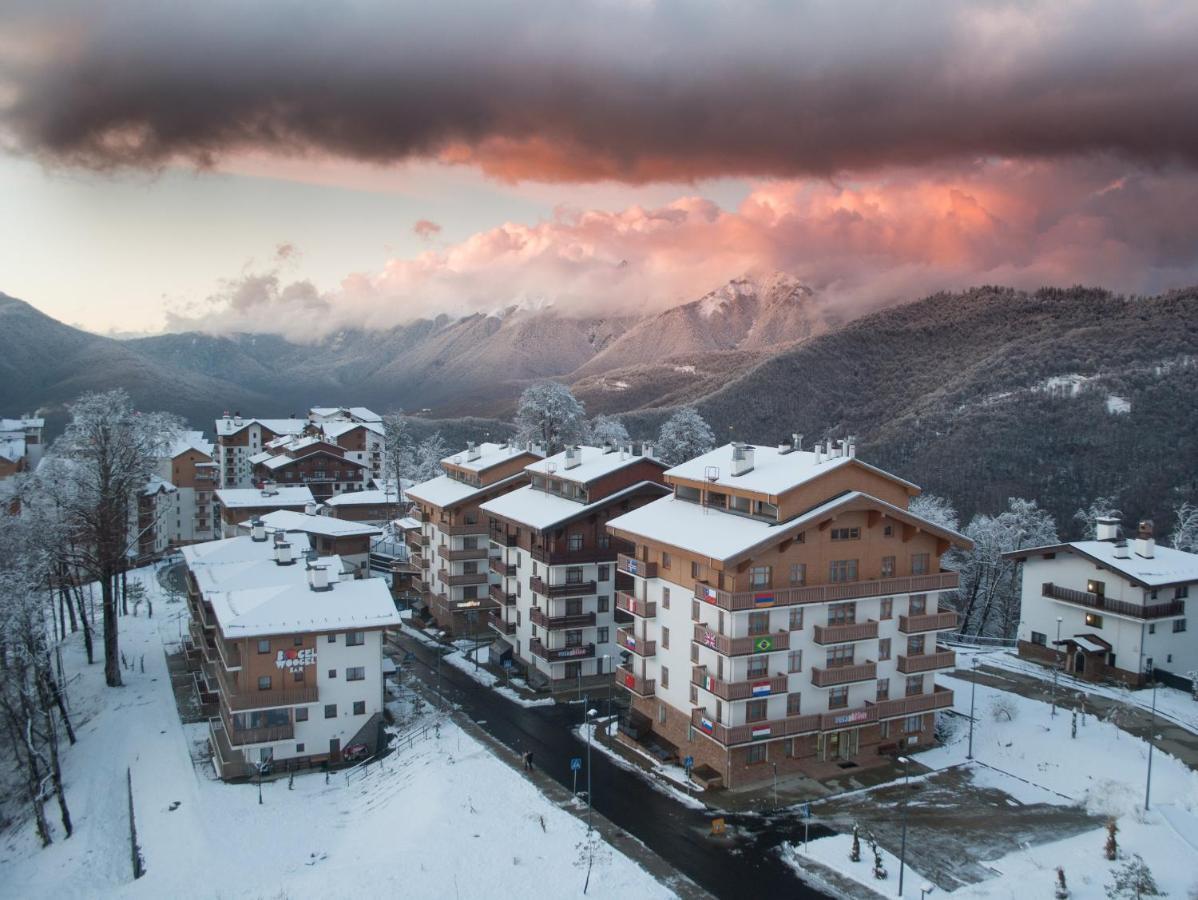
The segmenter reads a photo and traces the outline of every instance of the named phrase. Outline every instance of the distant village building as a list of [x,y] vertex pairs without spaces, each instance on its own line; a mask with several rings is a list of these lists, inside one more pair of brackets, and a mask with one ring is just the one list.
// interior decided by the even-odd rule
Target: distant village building
[[410,557],[423,573],[414,580],[421,597],[417,605],[426,608],[438,625],[454,634],[487,632],[485,613],[491,586],[499,584],[499,576],[491,571],[488,517],[480,511],[480,504],[529,483],[531,477],[524,468],[544,455],[513,443],[471,443],[464,451],[440,460],[445,474],[408,488],[407,493],[421,519],[421,529],[409,536]]
[[611,446],[576,446],[525,467],[531,483],[481,504],[480,509],[488,518],[492,555],[489,566],[499,582],[491,586],[487,621],[525,667],[531,684],[558,690],[574,688],[601,675],[606,685],[620,660],[615,619],[616,562],[619,550],[632,551],[631,545],[608,534],[606,522],[670,492],[661,481],[666,466],[647,452]]
[[169,524],[171,545],[176,546],[215,539],[219,534],[219,520],[214,504],[214,493],[220,480],[213,445],[205,439],[201,431],[186,431],[172,442],[158,464],[157,474],[163,480],[169,482],[177,489],[174,519]]
[[650,741],[694,759],[696,777],[704,783],[740,787],[781,774],[840,775],[844,766],[867,766],[895,753],[933,744],[936,711],[952,706],[952,692],[935,684],[934,673],[954,667],[954,652],[937,643],[937,634],[956,627],[957,614],[938,605],[940,593],[958,587],[957,574],[940,570],[940,558],[951,546],[970,547],[968,539],[911,513],[907,507],[919,487],[857,459],[851,443],[800,450],[797,438],[775,446],[726,445],[664,472],[671,494],[607,522],[609,533],[635,547],[617,562],[617,608],[631,623],[616,634],[627,659],[617,672],[617,682],[632,695],[632,715],[624,727],[625,738]]
[[134,565],[140,566],[161,558],[172,546],[176,523],[179,519],[178,510],[179,492],[170,482],[153,475],[138,495],[133,505],[134,515],[131,531],[135,538]]
[[[343,520],[362,522],[381,526],[390,520],[400,507],[395,490],[368,489],[347,493],[338,494],[324,500],[321,511],[326,515]],[[402,506],[408,506],[406,500]]]
[[295,436],[301,434],[308,425],[308,420],[292,418],[276,419],[243,418],[239,413],[225,415],[215,420],[216,444],[220,475],[219,487],[224,488],[250,488],[253,484],[253,468],[249,459],[263,452],[265,444],[282,436]]
[[1027,658],[1060,666],[1074,676],[1093,681],[1113,679],[1138,687],[1154,669],[1183,676],[1198,669],[1198,635],[1187,627],[1186,604],[1192,593],[1198,597],[1198,555],[1156,545],[1151,521],[1140,522],[1134,540],[1124,539],[1118,519],[1106,517],[1097,520],[1097,539],[1020,550],[1006,555],[1023,563],[1018,653]]
[[45,418],[26,415],[17,418],[0,418],[0,481],[22,472],[35,470],[42,458],[44,449],[43,432],[45,425]]
[[260,488],[221,489],[215,492],[222,537],[236,537],[241,524],[281,509],[298,511],[302,512],[315,506],[315,500],[308,487],[281,487],[271,482]]

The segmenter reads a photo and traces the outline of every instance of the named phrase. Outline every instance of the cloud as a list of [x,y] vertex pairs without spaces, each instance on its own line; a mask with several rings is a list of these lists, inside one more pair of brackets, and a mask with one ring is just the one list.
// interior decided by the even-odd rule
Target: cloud
[[1198,175],[1179,165],[1142,171],[1115,157],[1062,161],[991,160],[942,171],[902,168],[856,180],[796,179],[760,183],[736,209],[726,209],[705,198],[687,195],[659,208],[630,207],[616,211],[559,209],[551,218],[535,223],[509,222],[439,249],[389,260],[376,272],[349,274],[335,290],[320,292],[309,282],[283,283],[277,272],[247,274],[222,286],[201,316],[173,319],[171,328],[196,327],[214,331],[268,331],[307,341],[341,328],[387,328],[416,318],[550,306],[570,315],[637,315],[694,299],[736,276],[784,271],[810,284],[825,301],[847,312],[857,312],[939,291],[987,283],[1033,288],[1045,285],[1097,284],[1125,292],[1154,293],[1198,282],[1198,260],[1191,238],[1198,230]]
[[427,240],[438,234],[442,231],[441,225],[433,221],[426,219],[421,219],[416,221],[413,227],[413,232],[422,239]]
[[797,178],[984,158],[1062,158],[1104,153],[1151,165],[1198,162],[1198,6],[1188,0],[1039,0],[953,4],[924,0],[896,3],[737,3],[714,0],[580,0],[576,3],[476,0],[446,5],[354,0],[337,4],[219,1],[185,5],[115,0],[104,3],[13,1],[0,16],[0,128],[9,147],[63,165],[100,168],[160,166],[184,159],[202,166],[238,153],[336,157],[383,164],[416,159],[471,165],[504,180],[676,182],[722,176]]

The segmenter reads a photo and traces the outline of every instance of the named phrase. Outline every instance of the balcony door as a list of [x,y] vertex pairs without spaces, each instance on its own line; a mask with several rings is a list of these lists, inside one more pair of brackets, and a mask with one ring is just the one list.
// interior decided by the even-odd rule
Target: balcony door
[[859,747],[859,729],[854,729],[830,732],[822,736],[823,740],[819,755],[820,761],[828,761],[849,760],[857,755]]

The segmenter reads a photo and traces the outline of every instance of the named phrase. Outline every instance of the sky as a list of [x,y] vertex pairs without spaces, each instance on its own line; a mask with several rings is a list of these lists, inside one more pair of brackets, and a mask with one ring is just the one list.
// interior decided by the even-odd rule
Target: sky
[[0,289],[62,320],[106,333],[171,330],[268,331],[303,340],[346,327],[384,328],[420,317],[550,305],[570,315],[640,313],[693,299],[734,277],[785,271],[809,283],[827,303],[866,309],[978,284],[1094,285],[1145,295],[1198,284],[1198,4],[1168,0],[973,2],[715,2],[711,0],[577,0],[573,3],[471,0],[450,4],[273,0],[176,5],[116,0],[104,4],[10,0],[0,12]]

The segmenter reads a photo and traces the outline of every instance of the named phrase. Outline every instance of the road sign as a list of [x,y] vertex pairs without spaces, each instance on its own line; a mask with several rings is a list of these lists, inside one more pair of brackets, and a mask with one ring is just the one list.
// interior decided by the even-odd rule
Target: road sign
[[582,760],[579,756],[571,759],[570,761],[571,771],[577,771],[581,770],[582,766]]
[[811,807],[809,802],[802,804],[801,813],[802,817],[807,819],[811,818]]
[[723,836],[725,833],[725,819],[721,817],[717,817],[712,820],[711,825],[711,836]]
[[687,755],[684,760],[684,768],[689,772],[693,768],[694,762],[693,756]]
[[503,668],[507,669],[511,669],[513,666],[513,661],[510,659],[504,659],[501,664]]

